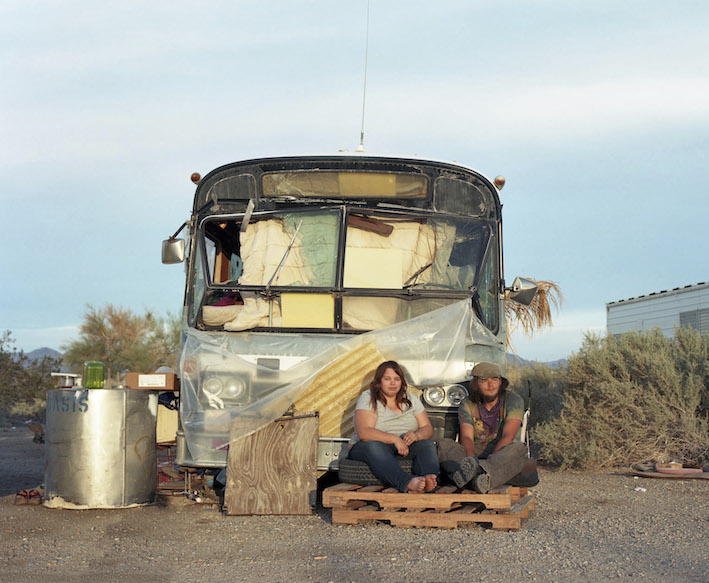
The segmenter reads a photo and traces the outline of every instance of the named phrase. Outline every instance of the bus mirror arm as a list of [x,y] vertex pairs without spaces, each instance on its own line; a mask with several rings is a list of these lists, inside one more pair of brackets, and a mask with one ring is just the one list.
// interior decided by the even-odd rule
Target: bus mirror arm
[[506,295],[512,300],[523,305],[530,305],[536,295],[538,289],[538,285],[532,281],[524,278],[516,277],[511,287],[505,289]]
[[187,222],[184,222],[179,228],[170,238],[162,242],[162,264],[169,264],[182,263],[185,258],[185,243],[184,239],[177,239],[177,235],[187,226]]

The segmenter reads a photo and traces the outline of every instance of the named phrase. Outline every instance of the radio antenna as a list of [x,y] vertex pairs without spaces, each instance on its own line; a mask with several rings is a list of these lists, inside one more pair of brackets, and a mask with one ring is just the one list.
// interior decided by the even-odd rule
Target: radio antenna
[[366,35],[365,52],[364,73],[363,92],[362,113],[360,139],[360,144],[356,151],[359,152],[364,152],[364,127],[365,115],[366,93],[367,74],[368,56],[369,29],[370,19],[370,0],[367,0],[367,18]]

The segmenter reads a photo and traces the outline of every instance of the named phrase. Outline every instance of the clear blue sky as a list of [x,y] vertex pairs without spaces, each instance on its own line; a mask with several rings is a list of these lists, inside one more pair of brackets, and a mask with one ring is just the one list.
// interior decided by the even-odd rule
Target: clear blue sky
[[[234,160],[265,155],[355,150],[359,141],[367,0],[152,2],[97,3],[5,0],[0,6],[1,235],[0,330],[11,329],[18,348],[60,347],[74,337],[86,305],[117,304],[137,311],[178,312],[182,302],[184,270],[160,264],[160,243],[187,218],[194,189],[188,177]],[[521,357],[545,360],[563,358],[579,347],[584,330],[605,330],[605,302],[709,279],[706,266],[709,165],[709,5],[706,1],[604,0],[583,3],[558,0],[460,1],[371,1],[365,147],[371,153],[414,155],[456,161],[491,175],[505,174],[508,186],[502,191],[507,281],[517,275],[557,281],[567,299],[552,331],[515,342]]]

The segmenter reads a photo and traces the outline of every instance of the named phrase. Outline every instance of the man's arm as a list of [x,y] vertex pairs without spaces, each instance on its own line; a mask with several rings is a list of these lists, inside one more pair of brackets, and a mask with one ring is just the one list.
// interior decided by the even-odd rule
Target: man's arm
[[523,422],[518,419],[507,419],[503,426],[502,435],[493,452],[493,453],[505,446],[508,445],[514,441],[518,431],[519,431]]
[[460,423],[459,427],[460,437],[460,442],[463,446],[465,450],[466,456],[472,457],[476,456],[475,455],[474,428],[472,424],[468,423]]

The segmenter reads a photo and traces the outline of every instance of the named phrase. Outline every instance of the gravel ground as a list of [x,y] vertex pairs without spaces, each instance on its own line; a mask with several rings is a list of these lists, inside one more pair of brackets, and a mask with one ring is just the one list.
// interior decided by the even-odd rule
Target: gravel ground
[[39,506],[14,506],[14,491],[36,486],[43,481],[44,447],[32,443],[32,433],[23,427],[0,430],[0,539],[4,551],[0,557],[0,581],[26,582],[181,581],[209,582],[222,581],[268,582],[331,581],[451,582],[472,581],[589,581],[635,578],[650,581],[709,581],[709,480],[661,480],[629,477],[620,471],[580,472],[541,470],[541,484],[534,489],[538,508],[519,532],[499,532],[474,525],[456,530],[400,529],[377,523],[358,526],[332,526],[329,511],[318,506],[313,515],[298,517],[230,517],[180,497],[164,498],[157,506],[115,510],[52,510]]

